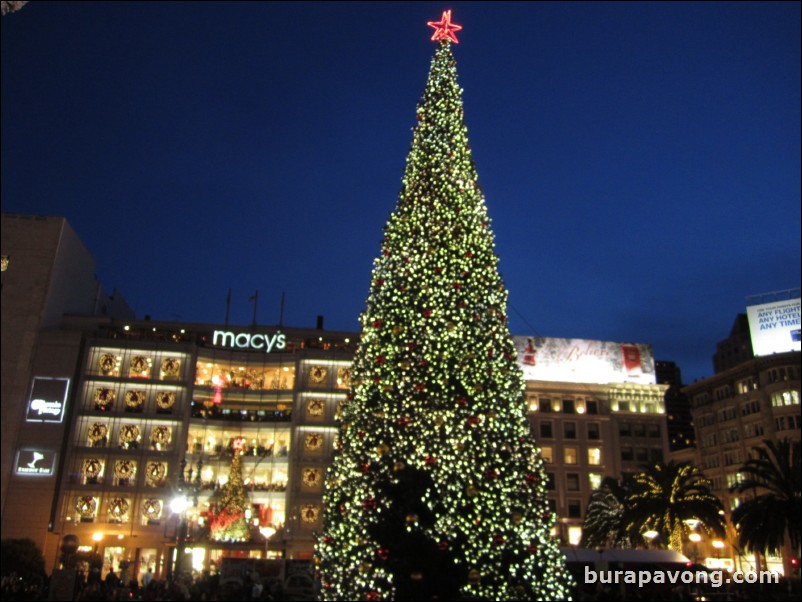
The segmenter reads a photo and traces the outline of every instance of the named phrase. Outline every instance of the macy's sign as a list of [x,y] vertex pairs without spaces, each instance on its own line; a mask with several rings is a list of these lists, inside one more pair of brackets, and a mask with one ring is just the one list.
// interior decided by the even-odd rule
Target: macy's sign
[[263,349],[267,354],[274,349],[281,350],[286,347],[286,336],[282,333],[276,333],[272,335],[267,334],[247,333],[234,333],[230,331],[213,331],[213,345],[243,349],[254,349],[259,350]]

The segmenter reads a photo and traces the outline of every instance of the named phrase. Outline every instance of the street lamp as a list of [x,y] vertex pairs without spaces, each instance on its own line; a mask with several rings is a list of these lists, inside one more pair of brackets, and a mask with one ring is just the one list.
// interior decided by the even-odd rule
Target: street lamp
[[657,538],[659,534],[656,530],[651,529],[642,533],[643,536],[647,543],[647,548],[649,548],[653,541]]
[[[186,543],[188,532],[188,522],[187,511],[189,507],[198,503],[197,496],[201,486],[201,470],[203,466],[202,460],[197,463],[196,472],[191,467],[187,472],[186,468],[187,462],[183,458],[176,487],[177,495],[170,502],[171,511],[180,518],[177,540],[174,573],[178,574],[184,570],[184,559]],[[196,475],[193,481],[193,471]]]
[[269,554],[269,540],[277,531],[273,525],[267,525],[259,528],[259,530],[265,539],[265,558],[267,558]]

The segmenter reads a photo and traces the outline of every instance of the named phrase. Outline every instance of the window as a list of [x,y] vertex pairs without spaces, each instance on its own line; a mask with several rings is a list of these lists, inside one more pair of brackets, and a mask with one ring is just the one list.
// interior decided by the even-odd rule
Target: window
[[620,436],[625,437],[631,436],[631,425],[628,423],[621,423],[619,426],[619,432]]
[[600,440],[600,432],[599,423],[591,422],[593,423],[587,423],[586,427],[587,431],[587,440]]
[[702,427],[710,426],[715,424],[715,418],[714,414],[706,414],[701,416],[699,422],[699,426]]
[[719,455],[715,454],[708,454],[704,456],[703,463],[704,468],[708,469],[715,468],[719,467],[720,463]]
[[551,446],[541,446],[541,456],[546,463],[553,463],[553,450]]
[[702,437],[700,443],[703,448],[709,447],[713,447],[717,445],[717,437],[715,433],[707,435]]
[[552,407],[552,403],[551,399],[541,398],[539,402],[540,411],[544,413],[550,413],[553,411]]
[[563,407],[563,413],[572,414],[576,413],[575,403],[574,400],[566,399],[562,401]]
[[645,437],[645,425],[641,423],[635,423],[632,427],[632,437]]
[[723,458],[725,466],[729,466],[741,463],[741,455],[740,450],[731,450],[723,452]]
[[725,385],[714,390],[714,400],[716,401],[728,398],[732,396],[732,392],[729,385]]
[[789,430],[798,430],[802,425],[802,418],[798,415],[791,415],[787,416],[783,416],[775,418],[775,425],[777,431]]
[[579,491],[580,487],[579,479],[579,475],[576,473],[569,473],[566,475],[567,483],[567,491]]
[[733,420],[738,416],[734,407],[730,406],[722,409],[718,411],[718,415],[717,417],[719,422],[724,422],[728,421]]
[[631,447],[622,447],[621,450],[621,457],[622,461],[633,461],[634,457],[633,451]]
[[737,428],[733,428],[721,432],[721,443],[723,444],[740,441],[740,433]]
[[727,473],[726,478],[727,488],[730,489],[736,486],[741,483],[743,479],[741,474],[738,472],[733,473]]
[[647,425],[647,436],[651,438],[661,438],[660,428],[658,424],[651,424]]
[[771,397],[772,407],[778,407],[796,405],[800,405],[799,396],[799,392],[795,390],[789,390],[773,393]]
[[545,438],[549,439],[553,438],[552,422],[548,421],[544,421],[540,423],[540,434],[541,438]]
[[654,463],[658,463],[663,461],[663,453],[662,449],[658,448],[650,448],[649,453],[650,458],[650,462]]
[[636,448],[635,455],[636,461],[644,463],[648,461],[648,452],[646,448]]
[[556,514],[557,508],[556,500],[550,498],[546,500],[548,505],[549,510],[552,514]]
[[746,416],[760,412],[760,400],[752,400],[746,402],[741,405],[741,415]]
[[568,518],[581,518],[581,502],[578,500],[569,500],[567,505],[568,509]]
[[762,423],[753,423],[744,425],[744,438],[761,437],[764,435],[764,428]]
[[708,392],[703,392],[693,397],[693,407],[697,407],[709,404],[710,402],[710,396]]
[[556,489],[556,482],[554,473],[548,472],[546,474],[547,478],[547,482],[546,486],[547,490],[552,491]]
[[588,465],[601,465],[601,449],[597,447],[589,447],[588,450]]
[[603,478],[601,474],[597,473],[589,473],[588,478],[589,476],[589,485],[591,490],[598,490],[601,486]]
[[739,394],[744,394],[757,389],[757,384],[755,381],[754,377],[749,377],[736,382],[736,389]]
[[577,456],[577,447],[564,447],[564,464],[577,464],[578,461]]
[[576,423],[572,422],[565,422],[564,425],[564,439],[576,439]]
[[595,400],[589,400],[587,401],[586,402],[586,410],[587,414],[598,414],[598,402]]

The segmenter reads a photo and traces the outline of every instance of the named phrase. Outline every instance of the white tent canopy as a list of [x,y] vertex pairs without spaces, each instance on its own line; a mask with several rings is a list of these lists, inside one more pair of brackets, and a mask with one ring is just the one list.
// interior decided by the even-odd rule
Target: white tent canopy
[[560,549],[568,562],[590,563],[594,564],[598,562],[617,563],[684,564],[689,562],[688,558],[679,552],[671,550],[611,549],[606,549],[601,551],[576,547],[565,547]]

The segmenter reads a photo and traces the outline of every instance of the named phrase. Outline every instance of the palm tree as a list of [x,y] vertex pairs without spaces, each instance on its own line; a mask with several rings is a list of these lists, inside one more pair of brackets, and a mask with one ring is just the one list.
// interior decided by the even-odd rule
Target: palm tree
[[586,510],[582,533],[582,546],[588,548],[634,548],[641,542],[638,529],[631,519],[629,499],[633,492],[634,485],[633,476],[629,475],[620,480],[610,477],[605,477],[599,488],[592,493]]
[[798,558],[800,554],[802,501],[800,490],[800,442],[785,438],[778,441],[764,440],[763,446],[753,448],[754,455],[739,469],[744,479],[730,490],[739,493],[752,492],[755,496],[743,502],[732,512],[732,521],[738,533],[741,548],[756,552],[780,554],[786,540]]
[[699,469],[686,464],[678,464],[672,461],[645,467],[644,471],[634,477],[635,489],[630,499],[631,520],[643,530],[656,530],[661,540],[667,543],[668,548],[682,552],[682,537],[687,534],[689,521],[696,521],[708,535],[723,538],[725,534],[725,523],[723,507],[719,499],[712,492],[710,483]]

